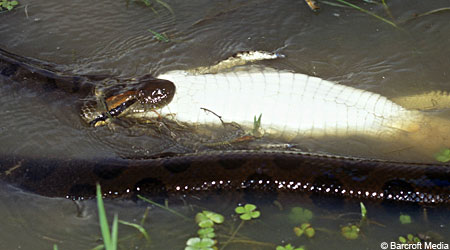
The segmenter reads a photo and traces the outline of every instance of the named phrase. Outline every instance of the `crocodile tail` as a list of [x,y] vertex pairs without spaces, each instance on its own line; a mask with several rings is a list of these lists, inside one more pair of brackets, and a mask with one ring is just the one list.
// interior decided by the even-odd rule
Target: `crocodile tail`
[[403,96],[391,98],[392,101],[408,109],[414,109],[418,110],[427,111],[445,109],[450,109],[450,93],[446,91],[432,91],[426,93],[408,96]]

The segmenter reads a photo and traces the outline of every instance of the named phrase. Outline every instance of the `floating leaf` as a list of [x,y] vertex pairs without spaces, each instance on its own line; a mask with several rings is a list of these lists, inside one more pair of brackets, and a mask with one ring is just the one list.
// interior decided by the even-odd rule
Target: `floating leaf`
[[7,9],[9,11],[16,7],[19,4],[18,1],[12,1],[4,0],[0,2],[0,12],[3,9]]
[[341,228],[341,233],[344,238],[349,239],[357,239],[359,236],[360,229],[359,227],[355,225],[350,225],[352,226],[345,226]]
[[255,211],[256,207],[255,205],[251,204],[247,204],[244,206],[239,206],[235,208],[235,212],[238,214],[241,214],[240,217],[243,220],[250,220],[253,218],[257,218],[260,216],[260,212],[259,211]]
[[310,227],[306,229],[305,230],[305,235],[309,238],[310,238],[314,237],[315,233],[315,229],[311,227]]
[[224,219],[223,215],[213,212],[205,210],[204,212],[203,210],[203,214],[208,218],[211,219],[214,223],[219,224],[223,223]]
[[288,216],[289,220],[293,223],[295,224],[299,224],[303,223],[308,222],[312,219],[313,215],[313,214],[311,211],[311,210],[300,207],[293,207],[290,212]]
[[287,246],[278,246],[277,245],[276,250],[304,250],[304,247],[303,246],[296,248],[290,244],[285,245]]
[[186,243],[187,246],[186,246],[185,250],[214,250],[213,245],[214,247],[215,241],[209,238],[203,238],[203,239],[196,237],[192,238],[190,238]]
[[299,227],[294,227],[294,233],[299,237],[303,235],[304,234],[309,238],[310,238],[314,237],[315,233],[315,229],[311,227],[312,226],[308,223],[304,223]]
[[210,219],[203,213],[197,213],[195,217],[195,220],[199,227],[204,228],[212,227],[214,224],[214,222]]
[[405,244],[414,244],[422,241],[417,237],[412,234],[408,234],[406,237],[402,236],[399,236],[398,239],[399,242]]
[[202,238],[213,238],[215,237],[214,228],[210,227],[206,228],[203,228],[199,230],[197,231],[199,232],[197,232],[201,239]]
[[415,243],[420,242],[420,239],[417,237],[411,234],[409,234],[407,235],[408,243]]
[[195,220],[198,225],[203,228],[211,227],[216,223],[218,224],[223,223],[224,219],[225,218],[221,215],[220,214],[209,211],[204,211],[201,213],[197,213]]
[[449,148],[445,148],[447,149],[444,149],[439,152],[435,155],[435,159],[440,162],[445,162],[443,163],[450,161],[450,150]]
[[408,215],[402,214],[401,216],[400,214],[399,220],[401,224],[410,224],[412,221],[410,216]]

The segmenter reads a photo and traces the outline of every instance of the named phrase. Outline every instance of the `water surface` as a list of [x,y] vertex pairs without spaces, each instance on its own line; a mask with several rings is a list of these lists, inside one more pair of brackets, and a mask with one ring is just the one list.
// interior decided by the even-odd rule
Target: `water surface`
[[[450,39],[449,12],[442,12],[414,19],[415,15],[439,8],[448,7],[448,1],[388,1],[391,13],[399,25],[398,29],[357,10],[323,4],[320,13],[314,13],[301,1],[189,1],[175,0],[167,1],[175,14],[154,2],[156,13],[142,3],[121,1],[42,1],[24,0],[16,11],[0,13],[0,46],[14,53],[59,64],[58,69],[78,74],[108,74],[125,77],[159,73],[174,69],[185,69],[213,64],[239,51],[256,50],[276,51],[286,55],[286,59],[263,63],[268,66],[314,75],[346,85],[368,90],[390,97],[420,93],[433,90],[449,91]],[[79,117],[72,97],[58,98],[48,94],[37,93],[3,80],[0,85],[0,152],[10,155],[84,158],[154,153],[173,150],[185,150],[184,146],[168,139],[131,131],[113,132],[106,128],[92,129],[83,124]],[[242,233],[245,237],[274,244],[267,247],[251,245],[256,249],[272,249],[283,242],[304,245],[309,249],[322,249],[330,244],[342,249],[351,247],[377,249],[381,241],[390,241],[408,233],[422,233],[431,231],[446,239],[450,238],[448,212],[430,212],[424,220],[424,210],[401,207],[392,211],[376,204],[369,208],[371,218],[386,226],[370,225],[364,228],[363,237],[357,241],[345,241],[339,234],[339,227],[357,219],[328,220],[322,219],[348,213],[359,213],[358,201],[341,208],[323,198],[325,205],[317,207],[308,200],[292,197],[282,200],[282,209],[271,202],[259,204],[263,216],[259,222],[248,223]],[[53,243],[60,245],[60,249],[89,249],[99,244],[99,235],[94,201],[81,202],[86,207],[81,215],[72,201],[61,199],[49,199],[21,192],[4,185],[0,194],[1,210],[0,249],[50,249]],[[394,142],[382,142],[360,138],[329,138],[318,140],[306,138],[300,147],[310,151],[412,161],[432,161],[431,157],[415,154]],[[192,222],[185,222],[164,211],[152,207],[146,225],[149,229],[152,240],[149,249],[182,249],[187,239],[196,235],[196,225]],[[236,204],[247,202],[231,196],[224,204],[220,197],[182,197],[190,207],[179,200],[170,205],[191,218],[203,207],[223,213],[229,222],[222,233],[227,233],[240,222],[231,215]],[[315,218],[312,222],[318,227],[328,228],[336,233],[317,233],[317,239],[294,238],[291,226],[283,215],[293,206],[304,206],[314,211]],[[147,205],[130,201],[109,201],[107,210],[111,213],[118,212],[122,219],[140,221]],[[382,5],[357,3],[363,7],[389,19]],[[412,214],[415,224],[401,226],[397,220],[400,212]],[[147,29],[166,34],[172,41],[167,43],[158,41]],[[132,229],[121,227],[124,235],[135,233]],[[432,114],[445,117],[449,113],[444,110]],[[141,239],[131,244],[145,246]]]

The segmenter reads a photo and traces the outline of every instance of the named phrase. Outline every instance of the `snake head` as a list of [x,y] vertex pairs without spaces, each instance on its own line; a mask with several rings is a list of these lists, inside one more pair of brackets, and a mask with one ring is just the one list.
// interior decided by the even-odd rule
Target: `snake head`
[[166,105],[171,102],[174,96],[176,90],[175,86],[171,81],[160,79],[152,78],[144,76],[139,80],[140,86],[136,93],[136,97],[140,104],[144,105],[144,107],[152,109],[152,110],[164,107]]
[[134,80],[134,82],[123,85],[118,85],[107,88],[103,91],[104,95],[100,97],[97,97],[97,105],[92,105],[92,103],[85,103],[82,109],[81,115],[90,125],[97,126],[105,125],[110,118],[120,117],[135,116],[140,113],[143,113],[161,108],[171,102],[175,93],[175,86],[171,81],[151,77],[150,75],[147,75]]

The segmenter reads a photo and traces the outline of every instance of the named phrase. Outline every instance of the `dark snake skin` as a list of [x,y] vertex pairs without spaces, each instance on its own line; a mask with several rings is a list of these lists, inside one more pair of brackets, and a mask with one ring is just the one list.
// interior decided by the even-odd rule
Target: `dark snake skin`
[[[365,199],[383,201],[389,200],[425,204],[440,204],[446,206],[450,203],[450,166],[442,164],[417,164],[309,154],[294,152],[266,151],[216,151],[193,154],[175,155],[166,154],[152,159],[109,159],[87,160],[35,159],[16,156],[0,156],[0,179],[21,188],[41,195],[74,198],[89,198],[95,194],[95,184],[100,183],[104,192],[113,197],[130,197],[136,194],[169,195],[184,193],[248,190],[277,193],[307,193],[347,198]],[[55,71],[53,65],[33,59],[25,58],[0,50],[0,76],[14,82],[28,82],[32,78],[34,84],[28,87],[41,91],[55,90],[85,96],[92,95],[96,82],[108,77],[74,76]],[[36,79],[41,82],[40,87],[36,83]]]

